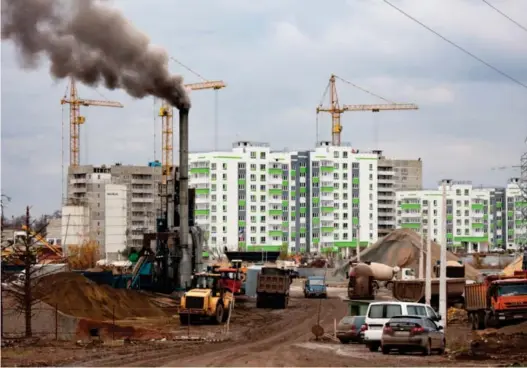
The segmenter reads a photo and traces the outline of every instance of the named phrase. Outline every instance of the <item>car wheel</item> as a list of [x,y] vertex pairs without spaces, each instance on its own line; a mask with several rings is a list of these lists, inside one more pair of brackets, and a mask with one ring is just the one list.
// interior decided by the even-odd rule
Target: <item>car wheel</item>
[[431,344],[430,340],[428,340],[426,345],[422,353],[422,355],[427,356],[431,355]]
[[368,346],[370,352],[377,352],[379,348],[379,344],[373,343]]
[[383,345],[382,350],[382,354],[387,355],[390,353],[390,349],[388,347],[384,347]]
[[441,348],[438,350],[438,354],[440,355],[443,355],[445,353],[446,341],[444,340],[443,339],[442,344]]
[[347,344],[347,341],[346,340],[341,338],[342,339],[339,339],[341,344]]

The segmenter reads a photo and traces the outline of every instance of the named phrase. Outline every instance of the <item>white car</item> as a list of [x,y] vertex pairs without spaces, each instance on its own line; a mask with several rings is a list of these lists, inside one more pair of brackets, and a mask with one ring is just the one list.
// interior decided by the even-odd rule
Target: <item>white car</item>
[[369,305],[366,315],[364,337],[364,344],[373,352],[378,351],[381,344],[383,329],[386,323],[394,316],[410,315],[419,316],[425,316],[431,318],[436,324],[442,319],[430,306],[420,303],[397,302],[399,301],[387,302],[374,302]]

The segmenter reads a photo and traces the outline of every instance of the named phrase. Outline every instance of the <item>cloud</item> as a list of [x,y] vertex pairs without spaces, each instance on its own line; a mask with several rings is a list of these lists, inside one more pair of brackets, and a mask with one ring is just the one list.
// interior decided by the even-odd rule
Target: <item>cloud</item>
[[[220,91],[197,91],[192,94],[190,150],[212,150],[214,143],[213,128],[217,111],[220,147],[228,150],[236,139],[250,139],[269,142],[274,149],[305,149],[314,146],[316,110],[331,72],[392,101],[418,103],[418,111],[389,111],[377,113],[345,113],[342,117],[343,139],[362,149],[382,148],[389,157],[423,158],[426,186],[433,186],[444,177],[484,184],[504,184],[511,171],[491,171],[492,166],[517,165],[521,152],[527,149],[523,141],[527,134],[525,97],[527,92],[453,47],[379,0],[336,0],[324,8],[317,0],[248,2],[241,0],[220,0],[204,4],[170,0],[119,0],[114,2],[136,26],[147,33],[155,44],[165,47],[171,55],[209,79],[224,79],[228,86]],[[36,213],[50,212],[60,207],[61,187],[61,123],[63,116],[59,102],[67,83],[51,80],[46,64],[35,72],[18,68],[15,51],[11,45],[2,43],[2,192],[13,198],[9,212],[18,215],[28,203]],[[451,0],[432,0],[426,1],[390,0],[396,5],[458,44],[527,84],[527,38],[524,32],[482,2]],[[81,109],[87,120],[82,129],[81,162],[143,164],[154,158],[154,142],[157,158],[160,158],[161,130],[152,99],[136,100],[119,91],[94,90],[80,85],[79,94],[85,98],[102,99],[101,95],[124,104],[124,109],[90,107]],[[341,103],[354,104],[383,102],[339,80],[337,86]],[[496,2],[496,6],[522,24],[527,24],[527,1]],[[331,119],[326,113],[318,117],[320,139],[330,139]],[[171,69],[182,74],[187,82],[197,82],[199,78],[176,63],[171,63]],[[66,160],[68,156],[68,138],[66,134],[64,145]]]

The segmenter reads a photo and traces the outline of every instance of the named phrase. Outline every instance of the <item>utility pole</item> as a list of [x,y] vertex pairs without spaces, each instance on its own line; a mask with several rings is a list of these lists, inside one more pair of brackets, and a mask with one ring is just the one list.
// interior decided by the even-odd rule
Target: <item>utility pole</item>
[[422,214],[421,216],[420,240],[419,257],[419,263],[418,278],[421,280],[425,279],[424,278],[424,249],[425,245],[424,228],[422,218]]
[[28,205],[26,208],[26,220],[25,218],[26,231],[24,245],[25,248],[23,253],[24,255],[24,267],[25,271],[24,286],[24,304],[25,326],[25,337],[32,337],[32,308],[31,271],[31,266],[33,263],[32,251],[31,242],[32,242],[30,230],[30,208]]
[[425,303],[430,306],[431,303],[431,295],[432,287],[431,282],[432,272],[431,249],[432,225],[432,202],[430,199],[428,202],[428,222],[427,241],[426,264],[425,271],[426,269],[425,292]]
[[361,239],[360,234],[360,226],[361,228],[360,222],[357,226],[357,262],[361,262],[361,258],[360,253],[361,255],[360,244]]
[[442,318],[444,322],[444,327],[446,330],[447,312],[447,285],[446,280],[447,258],[446,216],[447,199],[446,194],[446,184],[443,180],[442,189],[442,204],[441,227],[441,240],[440,244],[441,248],[440,253],[440,269],[439,292],[439,311]]

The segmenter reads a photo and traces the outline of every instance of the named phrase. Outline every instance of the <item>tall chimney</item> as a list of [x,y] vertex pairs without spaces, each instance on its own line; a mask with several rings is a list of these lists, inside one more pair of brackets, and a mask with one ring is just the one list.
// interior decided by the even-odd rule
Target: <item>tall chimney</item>
[[189,112],[189,108],[180,108],[179,111],[179,214],[180,218],[179,235],[179,241],[182,253],[180,264],[180,281],[182,287],[190,286],[192,270],[191,259],[189,245],[189,211],[188,180],[189,170],[188,165],[189,127],[188,122]]

